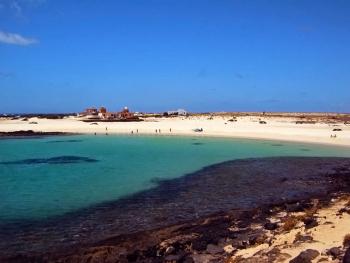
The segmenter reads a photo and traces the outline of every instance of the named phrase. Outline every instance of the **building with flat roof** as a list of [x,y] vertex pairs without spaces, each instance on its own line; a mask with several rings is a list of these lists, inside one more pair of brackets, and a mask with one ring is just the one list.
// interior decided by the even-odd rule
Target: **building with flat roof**
[[174,116],[185,116],[189,113],[185,110],[183,109],[177,109],[179,110],[169,111],[167,112],[169,116],[173,115]]

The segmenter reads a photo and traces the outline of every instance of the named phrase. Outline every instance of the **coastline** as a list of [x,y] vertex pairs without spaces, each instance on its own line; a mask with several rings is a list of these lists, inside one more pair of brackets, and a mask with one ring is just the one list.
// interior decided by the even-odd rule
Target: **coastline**
[[[129,199],[125,198],[126,203],[113,202],[74,213],[43,224],[28,222],[22,234],[19,226],[17,230],[6,229],[0,232],[4,240],[1,245],[4,252],[7,245],[13,249],[1,254],[0,259],[4,262],[26,262],[30,261],[61,262],[79,262],[93,260],[97,262],[115,262],[116,258],[121,262],[234,262],[286,262],[297,257],[299,253],[317,247],[317,260],[341,260],[348,248],[342,242],[345,234],[350,234],[350,228],[344,225],[350,218],[350,184],[348,179],[335,180],[339,188],[334,188],[327,174],[323,180],[316,174],[311,174],[310,180],[305,178],[296,183],[288,177],[294,174],[301,175],[303,171],[297,173],[281,169],[279,174],[286,173],[288,178],[272,184],[292,184],[305,194],[294,197],[281,197],[278,192],[262,194],[268,199],[253,208],[248,207],[236,209],[224,206],[220,207],[219,202],[226,204],[232,202],[236,197],[229,194],[219,195],[220,190],[226,193],[234,192],[234,188],[224,190],[228,178],[220,176],[213,181],[207,180],[207,186],[218,185],[210,195],[219,203],[211,202],[211,206],[198,207],[208,211],[193,218],[165,210],[158,216],[150,207],[158,207],[163,202],[155,194],[156,205],[141,202],[141,207],[134,213],[144,215],[146,219],[143,223],[153,225],[151,229],[141,228],[135,232],[129,217],[123,217],[120,224],[113,225],[111,222],[129,205],[135,207],[134,200],[138,205],[141,199],[151,201],[154,191],[146,191]],[[320,145],[325,145],[350,148],[350,126],[342,122],[306,124],[296,124],[294,118],[278,117],[246,116],[238,117],[236,122],[229,123],[230,117],[216,116],[210,121],[207,116],[193,116],[189,118],[182,117],[146,119],[142,122],[124,122],[89,124],[78,118],[72,117],[61,119],[44,119],[32,118],[27,121],[0,119],[0,130],[5,136],[0,138],[18,138],[83,134],[103,136],[109,135],[146,136],[178,136],[226,138]],[[173,181],[158,181],[160,195],[176,197],[174,184],[188,180],[187,175]],[[328,233],[331,229],[324,229],[328,225],[342,232],[333,237],[334,246],[317,236],[316,232]],[[279,171],[273,163],[273,168],[258,168],[264,171],[273,171],[275,178]],[[293,225],[288,231],[284,230],[284,224],[293,218]],[[299,166],[306,158],[297,158],[293,166]],[[195,193],[207,193],[209,188],[195,189]],[[335,138],[331,138],[334,128],[341,129]],[[132,230],[129,234],[117,231],[128,227]],[[344,173],[350,176],[350,170],[343,167],[339,173]],[[247,182],[243,185],[259,186],[259,182]],[[327,162],[333,163],[334,157],[323,158]],[[49,252],[39,249],[47,246],[53,249]],[[193,132],[194,128],[203,128],[204,132]],[[188,188],[187,196],[193,198],[192,190]],[[179,206],[186,206],[189,200],[184,200]],[[291,207],[298,207],[299,211],[289,211]],[[151,209],[148,222],[146,210]],[[336,256],[332,255],[331,249],[338,251]],[[19,235],[21,240],[18,244],[15,235]],[[248,191],[247,200],[254,194]],[[258,120],[265,120],[267,124],[260,124]],[[319,167],[314,167],[311,172],[318,171]],[[11,236],[11,241],[5,241],[7,236]],[[179,192],[187,192],[184,186]],[[205,181],[202,176],[198,182]],[[190,214],[195,212],[189,207]],[[235,160],[239,163],[247,160]],[[87,216],[91,222],[85,222]],[[199,195],[196,200],[203,200]],[[310,229],[308,224],[315,224]],[[19,137],[10,135],[18,133]],[[271,201],[267,198],[271,193]],[[310,207],[314,213],[309,213]],[[336,225],[341,225],[341,231]],[[266,261],[259,261],[262,257]],[[341,188],[342,183],[346,189]],[[22,252],[16,250],[23,248]],[[31,240],[29,245],[26,240]]]
[[[343,121],[339,120],[330,122],[329,116],[319,119],[312,124],[296,124],[299,118],[287,116],[262,116],[250,115],[237,117],[235,122],[229,122],[233,119],[228,116],[215,116],[210,119],[207,116],[174,117],[172,118],[147,118],[140,122],[96,122],[97,124],[86,123],[80,118],[72,117],[61,119],[47,119],[31,118],[27,121],[17,120],[0,119],[0,131],[5,132],[10,132],[24,130],[32,130],[38,132],[55,132],[77,134],[91,134],[104,135],[109,134],[124,135],[126,134],[133,135],[182,136],[214,137],[229,138],[237,138],[293,142],[345,146],[350,146],[350,125]],[[203,132],[193,132],[197,128],[203,128]],[[259,121],[265,121],[267,124],[260,124]],[[333,129],[339,129],[342,131],[333,131]],[[336,135],[336,138],[330,137]]]
[[[83,262],[90,260],[97,262],[124,262],[132,261],[139,262],[180,262],[190,256],[194,262],[220,262],[242,254],[250,256],[249,251],[259,245],[265,244],[261,250],[266,249],[266,244],[273,242],[273,237],[287,232],[278,232],[284,229],[284,224],[293,216],[302,216],[290,213],[305,213],[288,233],[295,227],[301,227],[312,224],[316,221],[323,225],[316,214],[318,208],[323,208],[335,198],[350,192],[350,180],[349,158],[303,158],[277,158],[250,159],[230,161],[207,167],[194,174],[190,174],[182,178],[160,181],[159,186],[152,190],[137,194],[134,198],[124,200],[122,204],[102,204],[99,208],[77,213],[79,221],[72,217],[60,218],[57,222],[53,221],[52,226],[42,223],[38,224],[39,228],[24,230],[19,229],[20,237],[26,243],[12,243],[11,248],[27,248],[14,253],[2,247],[2,251],[7,253],[1,255],[2,262],[36,262],[40,261],[51,262]],[[118,235],[118,229],[122,229],[124,225],[110,225],[115,220],[120,221],[119,215],[128,207],[132,208],[131,217],[120,220],[129,226],[134,215],[143,211],[142,218],[147,218],[147,209],[157,213],[149,216],[162,224],[152,228]],[[209,203],[198,204],[196,201],[192,204],[201,211],[203,207],[209,208],[210,213],[201,215],[186,221],[174,208],[182,208],[189,204],[188,193],[192,200],[202,200],[203,194],[210,198]],[[229,196],[227,190],[236,185],[237,175],[254,173],[258,171],[263,172],[257,177],[242,176],[238,195]],[[239,195],[244,202],[246,196],[250,201],[246,205],[231,209],[225,206],[215,210],[222,203],[235,201]],[[267,186],[271,184],[280,184],[277,195]],[[4,242],[8,243],[11,231],[3,229]],[[92,235],[95,239],[83,243],[86,234]],[[310,215],[310,210],[317,202],[317,209]],[[139,212],[134,211],[135,207],[141,201]],[[337,235],[337,245],[344,238]],[[270,219],[282,213],[283,216],[276,219]],[[195,211],[185,209],[191,216]],[[170,223],[164,224],[166,218],[170,219]],[[243,186],[247,187],[251,190],[243,191]],[[43,250],[43,244],[50,250]],[[350,233],[350,229],[346,228],[345,231]],[[289,252],[291,258],[294,252]],[[250,200],[253,195],[256,199]],[[254,184],[248,180],[254,180]],[[53,242],[56,238],[58,243]]]
[[[161,262],[175,262],[212,263],[222,262],[237,263],[260,262],[341,262],[347,253],[347,261],[350,249],[345,240],[350,231],[349,221],[350,217],[350,194],[334,193],[329,196],[295,201],[271,205],[261,206],[255,209],[223,212],[188,222],[122,236],[112,237],[84,248],[76,248],[70,253],[49,253],[44,256],[50,262],[64,262],[74,263],[91,261],[96,262],[142,262],[146,263]],[[23,260],[37,260],[43,257],[39,255],[30,255]]]

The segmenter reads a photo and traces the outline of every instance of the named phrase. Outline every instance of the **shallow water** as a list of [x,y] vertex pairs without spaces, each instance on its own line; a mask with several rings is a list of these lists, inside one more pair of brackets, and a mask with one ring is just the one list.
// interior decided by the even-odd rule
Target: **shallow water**
[[179,177],[209,165],[228,160],[255,157],[286,156],[329,156],[350,157],[350,149],[346,148],[297,143],[234,139],[214,138],[151,136],[96,136],[81,135],[77,136],[52,137],[19,139],[0,139],[0,222],[8,222],[20,220],[42,219],[57,216],[101,203],[118,199],[153,187],[159,179],[167,179]]

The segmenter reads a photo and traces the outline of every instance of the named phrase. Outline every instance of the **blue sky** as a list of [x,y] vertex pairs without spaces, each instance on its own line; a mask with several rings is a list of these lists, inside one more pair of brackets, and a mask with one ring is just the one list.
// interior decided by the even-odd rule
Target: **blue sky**
[[103,105],[112,110],[117,110],[126,105],[134,111],[163,111],[180,108],[195,112],[216,111],[327,111],[350,112],[350,1],[332,0],[279,1],[169,0],[139,0],[111,1],[86,0],[82,1],[60,0],[0,0],[0,112],[78,112],[86,107]]

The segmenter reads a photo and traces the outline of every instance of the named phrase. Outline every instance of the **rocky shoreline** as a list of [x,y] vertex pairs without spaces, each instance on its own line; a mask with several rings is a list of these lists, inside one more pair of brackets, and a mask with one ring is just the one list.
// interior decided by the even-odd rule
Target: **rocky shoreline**
[[[337,217],[343,217],[345,212],[350,218],[350,195],[342,193],[335,193],[329,197],[261,207],[253,210],[232,211],[215,215],[191,222],[139,233],[109,238],[88,247],[76,249],[67,254],[63,252],[57,253],[48,253],[40,255],[19,255],[9,258],[2,258],[3,262],[121,262],[196,262],[200,263],[207,262],[248,263],[257,262],[289,262],[293,263],[304,262],[350,262],[350,241],[344,239],[342,246],[332,246],[322,251],[315,249],[302,249],[304,244],[315,244],[319,241],[313,239],[311,232],[315,230],[322,220],[319,215],[319,211],[329,209],[332,205],[341,203],[341,208],[337,210]],[[276,245],[279,236],[287,236],[296,231],[291,243],[286,241],[282,244]],[[300,253],[295,257],[283,251],[287,247],[301,248]],[[323,225],[334,227],[334,222],[323,220]],[[294,223],[292,219],[297,212],[299,215]],[[248,250],[248,255],[242,256]]]
[[[340,262],[349,255],[348,249],[349,245],[343,237],[348,234],[346,224],[350,218],[350,195],[350,160],[345,158],[268,158],[260,160],[233,161],[210,169],[205,169],[200,175],[200,181],[191,178],[191,183],[205,182],[205,174],[210,177],[209,171],[219,174],[219,170],[226,174],[229,168],[244,174],[243,164],[258,170],[264,168],[266,163],[274,163],[276,172],[282,172],[281,167],[286,167],[290,174],[280,176],[278,184],[272,184],[271,188],[280,188],[283,196],[283,189],[295,190],[282,184],[291,184],[301,190],[304,186],[319,189],[315,192],[311,192],[304,198],[300,195],[277,198],[275,202],[251,208],[232,209],[226,212],[219,212],[181,223],[149,230],[141,231],[130,234],[113,235],[112,231],[109,236],[94,242],[84,243],[77,243],[65,249],[51,249],[45,252],[34,251],[20,252],[11,255],[4,253],[0,254],[1,262],[189,262],[323,262]],[[337,230],[334,242],[329,244],[320,238],[317,233],[331,232]],[[301,166],[297,170],[293,170],[297,165]],[[179,183],[178,178],[174,183]],[[325,231],[325,226],[330,229]],[[302,171],[306,171],[302,177]],[[332,240],[330,236],[326,240]],[[262,176],[267,177],[268,173]]]
[[[206,218],[190,223],[178,225],[150,232],[145,232],[129,237],[112,238],[87,249],[79,250],[70,255],[57,258],[58,262],[115,262],[116,258],[118,262],[189,262],[258,262],[310,262],[319,256],[319,262],[329,262],[336,259],[340,261],[344,258],[345,253],[350,253],[349,244],[345,244],[341,247],[330,247],[322,252],[315,249],[308,249],[301,251],[294,259],[290,254],[283,252],[283,247],[294,246],[299,246],[303,243],[315,242],[309,232],[319,224],[317,214],[318,210],[331,206],[331,200],[312,199],[293,203],[262,207],[257,209],[245,211],[234,211]],[[292,244],[285,243],[280,247],[273,245],[277,235],[287,235],[298,228],[303,228],[303,233],[296,234]],[[302,214],[296,223],[290,226],[291,214],[297,212]],[[338,211],[340,217],[344,212],[349,213],[350,208],[348,204]],[[255,252],[245,257],[239,255],[241,251],[246,251],[251,249]],[[340,195],[336,198],[350,200],[349,196]],[[331,226],[334,223],[328,222]],[[276,220],[271,222],[271,218]]]

